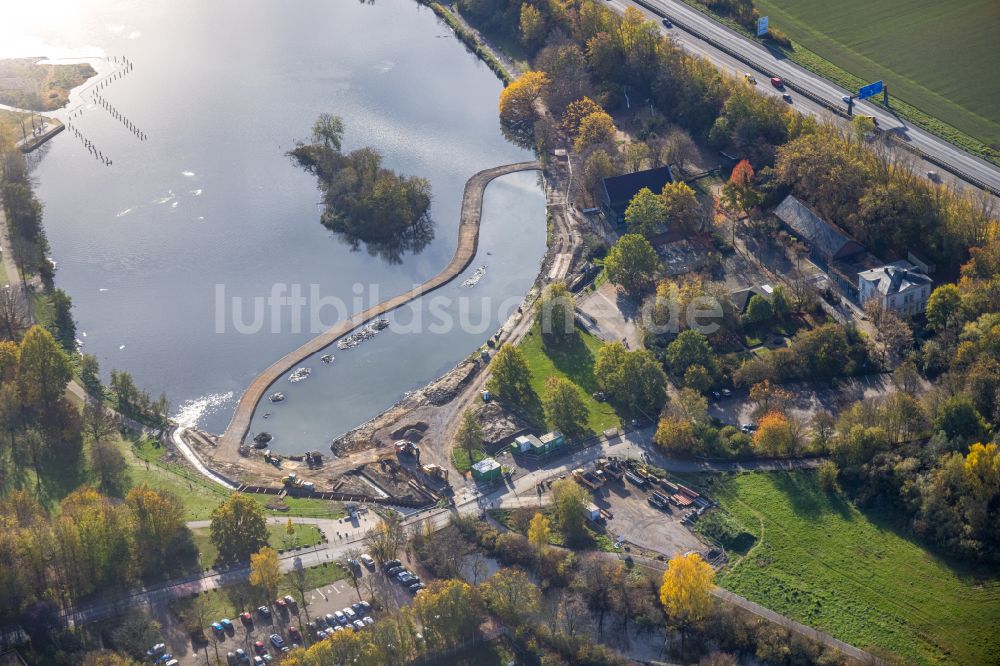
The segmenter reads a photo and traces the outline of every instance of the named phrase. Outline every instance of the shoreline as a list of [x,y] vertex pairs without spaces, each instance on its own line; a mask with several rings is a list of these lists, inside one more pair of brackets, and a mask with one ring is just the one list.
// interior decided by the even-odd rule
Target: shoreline
[[216,458],[235,460],[239,458],[239,449],[243,444],[258,406],[269,388],[289,370],[304,359],[328,347],[358,327],[375,318],[399,307],[448,283],[468,267],[478,250],[478,237],[481,218],[483,194],[487,185],[497,177],[521,171],[537,171],[542,169],[541,161],[535,160],[494,167],[474,174],[466,183],[460,216],[458,245],[451,260],[441,271],[413,289],[385,300],[325,331],[294,350],[284,355],[255,377],[243,392],[225,431],[219,438]]

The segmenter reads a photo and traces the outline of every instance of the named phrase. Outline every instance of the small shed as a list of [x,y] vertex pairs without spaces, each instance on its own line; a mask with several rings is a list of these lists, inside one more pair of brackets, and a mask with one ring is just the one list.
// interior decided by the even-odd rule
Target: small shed
[[546,454],[562,446],[567,442],[564,434],[558,431],[553,431],[542,435],[539,439]]
[[587,520],[594,522],[598,521],[601,515],[600,510],[596,505],[592,503],[588,503],[585,508],[585,512]]
[[486,482],[498,481],[501,477],[501,466],[495,459],[487,457],[481,460],[471,466],[473,479],[477,481]]

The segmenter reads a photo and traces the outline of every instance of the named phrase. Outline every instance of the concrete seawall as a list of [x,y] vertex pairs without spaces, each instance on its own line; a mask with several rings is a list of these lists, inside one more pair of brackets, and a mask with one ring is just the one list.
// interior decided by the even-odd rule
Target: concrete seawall
[[460,216],[458,244],[454,256],[446,267],[433,277],[409,291],[390,298],[332,327],[276,361],[253,380],[242,395],[227,429],[220,437],[217,457],[233,459],[238,455],[239,446],[247,434],[257,406],[271,385],[301,361],[329,346],[363,324],[403,305],[448,283],[463,271],[473,259],[477,251],[483,194],[487,185],[495,178],[515,172],[542,169],[538,160],[499,166],[476,173],[466,183]]

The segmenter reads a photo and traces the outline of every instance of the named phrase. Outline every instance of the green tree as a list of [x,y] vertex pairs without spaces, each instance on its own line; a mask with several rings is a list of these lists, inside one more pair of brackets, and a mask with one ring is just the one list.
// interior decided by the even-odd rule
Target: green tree
[[337,152],[341,152],[344,129],[344,124],[340,117],[327,113],[322,113],[315,122],[312,129],[313,140],[317,143],[322,143],[324,146]]
[[570,436],[578,435],[586,430],[588,414],[587,408],[577,386],[565,378],[553,376],[546,379],[546,393],[543,399],[543,405],[546,417],[554,428]]
[[534,393],[530,383],[531,374],[524,357],[519,348],[505,343],[498,350],[490,364],[491,375],[486,385],[488,390],[502,401],[517,405],[524,405]]
[[648,188],[642,188],[630,201],[625,212],[625,220],[630,232],[640,234],[647,237],[655,235],[666,220],[667,214],[666,206],[662,197],[654,193]]
[[622,235],[609,252],[605,260],[605,267],[610,281],[625,288],[628,292],[636,292],[652,282],[659,267],[659,262],[655,251],[643,235],[629,233]]
[[100,490],[107,495],[121,497],[127,491],[129,484],[128,464],[123,455],[116,445],[104,440],[93,440],[90,446],[90,467]]
[[456,644],[477,633],[483,618],[482,604],[476,589],[461,580],[438,580],[430,583],[426,589],[416,596],[412,605],[414,613],[424,627],[424,634],[428,644],[434,649]]
[[72,375],[71,365],[66,355],[49,332],[37,325],[28,330],[19,347],[18,374],[22,394],[27,405],[47,411],[61,398]]
[[953,284],[946,284],[934,289],[928,300],[926,308],[926,316],[929,327],[937,331],[945,331],[954,328],[962,322],[961,294],[957,286]]
[[76,352],[76,329],[71,310],[72,306],[71,298],[61,289],[56,288],[52,291],[51,298],[53,309],[52,333],[65,351]]
[[986,423],[969,398],[963,395],[957,395],[949,398],[942,403],[933,424],[934,430],[942,432],[950,439],[957,439],[966,444],[982,439],[987,431]]
[[251,554],[258,552],[268,541],[268,532],[263,511],[259,503],[250,496],[234,492],[213,511],[210,525],[211,539],[219,554],[219,560],[223,562],[243,562],[248,560]]
[[711,387],[713,381],[711,375],[704,366],[697,364],[689,366],[684,373],[684,385],[703,394],[707,390]]
[[577,333],[574,320],[575,300],[563,281],[554,281],[545,287],[538,303],[540,330],[546,341],[561,344],[567,342],[576,337]]
[[584,183],[592,201],[597,201],[603,188],[603,179],[616,175],[617,171],[613,160],[606,150],[596,149],[584,161]]
[[649,350],[627,351],[622,344],[618,342],[604,345],[599,351],[594,371],[598,384],[608,395],[611,401],[621,408],[632,414],[645,416],[650,418],[659,412],[666,400],[666,390],[667,378],[660,364]]
[[483,430],[476,416],[475,412],[471,409],[466,409],[462,415],[462,419],[457,432],[455,441],[456,445],[466,452],[470,465],[473,461],[473,456],[474,452],[482,447],[483,439]]
[[566,544],[571,546],[580,545],[588,541],[589,536],[586,527],[586,505],[590,500],[590,496],[581,486],[571,479],[567,478],[556,481],[551,487],[554,517],[559,529],[563,533]]
[[744,322],[751,325],[757,324],[768,320],[772,318],[774,314],[771,303],[766,297],[756,294],[750,298],[745,311],[742,316]]
[[681,332],[668,346],[666,352],[666,360],[672,373],[682,377],[690,366],[698,365],[710,373],[715,366],[715,359],[706,337],[700,333],[691,329],[687,329]]
[[540,610],[541,594],[537,585],[531,580],[522,568],[502,568],[479,586],[480,594],[488,609],[507,625],[520,626],[532,622],[534,615]]

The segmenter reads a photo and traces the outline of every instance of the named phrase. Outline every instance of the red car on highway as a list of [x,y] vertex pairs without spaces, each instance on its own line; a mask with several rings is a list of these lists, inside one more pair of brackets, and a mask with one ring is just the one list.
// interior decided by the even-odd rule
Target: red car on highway
[[777,89],[783,89],[784,85],[783,80],[779,77],[772,77],[770,80],[771,84]]

